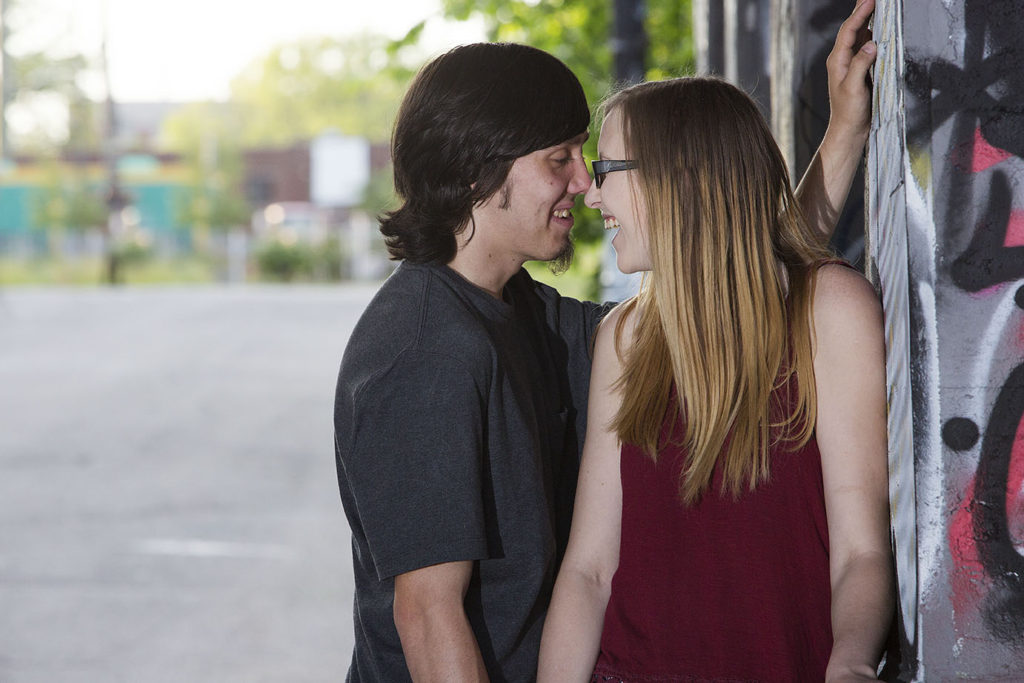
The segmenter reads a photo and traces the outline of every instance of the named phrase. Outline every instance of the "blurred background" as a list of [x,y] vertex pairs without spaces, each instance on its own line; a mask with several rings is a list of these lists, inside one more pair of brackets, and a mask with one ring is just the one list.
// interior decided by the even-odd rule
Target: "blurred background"
[[[428,59],[455,44],[485,39],[527,42],[556,54],[579,75],[592,102],[598,101],[616,79],[656,78],[692,72],[694,65],[690,2],[677,0],[562,2],[483,0],[380,0],[373,2],[190,0],[0,0],[3,20],[3,120],[0,171],[0,285],[338,281],[379,279],[389,270],[374,217],[392,203],[388,141],[397,105],[411,76]],[[600,224],[586,215],[575,233],[581,249],[575,270],[557,284],[575,295],[597,297]],[[615,40],[612,35],[616,6],[633,22]]]
[[[615,80],[674,75],[693,70],[692,8],[687,0],[371,0],[176,0],[0,0],[2,73],[0,143],[0,682],[105,681],[334,681],[343,680],[352,649],[350,540],[338,495],[332,448],[332,405],[337,369],[349,332],[382,278],[390,271],[374,217],[392,205],[388,140],[396,109],[410,78],[426,60],[457,44],[487,39],[521,41],[548,50],[571,65],[595,103]],[[542,264],[530,264],[535,275],[578,297],[599,297],[602,248],[599,216],[577,210],[577,259],[572,271],[555,279]]]

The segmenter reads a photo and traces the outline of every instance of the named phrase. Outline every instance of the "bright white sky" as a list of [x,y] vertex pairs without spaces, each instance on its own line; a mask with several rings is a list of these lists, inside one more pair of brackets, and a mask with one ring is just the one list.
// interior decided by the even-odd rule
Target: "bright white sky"
[[[277,44],[312,35],[342,36],[370,30],[397,39],[419,22],[429,18],[423,41],[432,54],[454,45],[484,39],[480,22],[447,22],[440,18],[440,0],[22,0],[21,21],[12,26],[11,51],[45,46],[58,49],[63,45],[88,56],[99,55],[104,10],[108,18],[108,49],[113,95],[120,101],[179,101],[227,98],[230,80],[252,61]],[[100,83],[85,84],[91,96],[103,97]]]

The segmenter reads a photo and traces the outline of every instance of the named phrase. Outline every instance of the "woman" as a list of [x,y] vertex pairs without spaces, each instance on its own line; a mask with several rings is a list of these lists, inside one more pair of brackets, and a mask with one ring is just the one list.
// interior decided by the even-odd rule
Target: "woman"
[[646,83],[624,90],[608,100],[587,205],[601,209],[623,272],[651,271],[640,294],[608,314],[596,337],[587,434],[571,535],[545,626],[539,665],[541,681],[871,681],[893,610],[888,526],[884,352],[880,305],[865,278],[832,258],[798,210],[781,154],[755,105],[744,93],[720,80],[695,78]]

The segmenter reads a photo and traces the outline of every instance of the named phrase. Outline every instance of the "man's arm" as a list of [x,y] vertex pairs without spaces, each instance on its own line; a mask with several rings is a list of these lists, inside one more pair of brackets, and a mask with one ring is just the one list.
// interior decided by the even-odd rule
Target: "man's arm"
[[478,645],[465,613],[463,603],[473,570],[473,562],[461,561],[435,565],[398,575],[395,579],[394,618],[409,671],[414,681],[456,681],[485,682],[488,678]]
[[796,191],[796,196],[809,223],[827,237],[831,236],[861,161],[870,126],[871,89],[868,80],[868,70],[874,61],[877,50],[875,43],[869,40],[868,21],[874,8],[874,0],[862,0],[839,30],[834,47],[826,62],[830,105],[829,124],[822,142],[811,161]]
[[335,426],[350,437],[339,442],[339,461],[378,581],[393,579],[393,630],[386,622],[373,624],[381,648],[396,654],[399,647],[412,677],[418,681],[487,681],[487,674],[465,612],[464,601],[476,561],[489,556],[482,490],[486,487],[483,401],[474,369],[480,365],[472,353],[464,351],[460,357],[408,348],[384,371],[358,385],[350,404],[341,404]]

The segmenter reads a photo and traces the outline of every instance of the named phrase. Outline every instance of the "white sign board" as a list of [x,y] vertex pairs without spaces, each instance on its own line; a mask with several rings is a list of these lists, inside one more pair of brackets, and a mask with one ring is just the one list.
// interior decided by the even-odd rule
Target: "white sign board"
[[335,131],[327,131],[313,140],[310,149],[310,199],[316,205],[322,207],[351,207],[359,204],[370,177],[370,143],[365,139],[345,136]]

